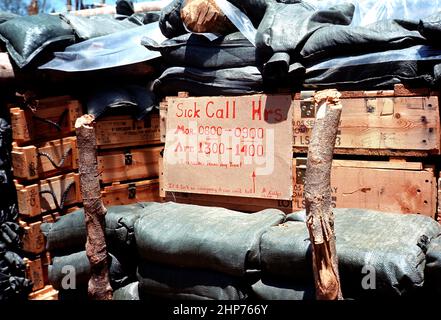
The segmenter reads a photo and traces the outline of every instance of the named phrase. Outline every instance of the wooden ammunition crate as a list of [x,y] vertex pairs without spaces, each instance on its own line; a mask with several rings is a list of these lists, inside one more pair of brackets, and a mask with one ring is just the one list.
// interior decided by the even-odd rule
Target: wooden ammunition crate
[[66,137],[66,138],[54,140],[37,145],[33,145],[22,147],[15,145],[13,146],[12,155],[12,163],[14,171],[14,177],[19,179],[30,180],[47,177],[68,170],[74,170],[78,168],[77,150],[76,137]]
[[24,258],[24,261],[26,265],[26,269],[25,274],[26,274],[26,278],[31,280],[33,284],[32,291],[36,291],[43,288],[45,286],[44,279],[44,273],[42,260],[43,259],[39,258],[34,259]]
[[135,148],[129,148],[111,151],[100,151],[98,158],[98,169],[101,174],[100,178],[103,183],[116,182],[120,181],[141,179],[154,178],[158,177],[159,173],[158,160],[163,146],[153,146],[155,147]]
[[28,297],[29,300],[58,300],[58,291],[54,289],[51,285],[47,285],[41,289],[31,293]]
[[[416,96],[423,91],[401,91],[397,89],[388,91],[366,91],[343,92],[341,101],[343,108],[334,154],[342,154],[404,156],[423,156],[440,153],[440,120],[438,95],[424,96]],[[294,138],[294,152],[306,154],[314,122],[316,110],[307,95],[302,98],[298,94],[293,102],[294,106],[293,126]],[[436,93],[424,92],[431,95]]]
[[155,144],[160,143],[160,123],[158,114],[151,114],[151,115],[142,120],[136,120],[129,116],[110,116],[100,119],[96,124],[96,132],[97,146],[101,149],[124,147],[131,146],[140,146],[148,144]]
[[159,179],[153,179],[151,180],[147,180],[129,183],[114,183],[110,186],[106,186],[101,192],[103,201],[105,206],[124,205],[138,202],[161,201],[159,194]]
[[80,191],[79,174],[75,173],[71,173],[63,175],[57,176],[51,178],[40,180],[40,182],[31,185],[25,186],[15,181],[19,211],[19,213],[23,216],[31,217],[39,215],[45,212],[60,209],[61,204],[63,198],[65,199],[64,206],[80,203],[82,200]]
[[22,108],[14,107],[10,108],[11,122],[13,135],[13,139],[19,146],[33,141],[41,141],[59,138],[70,134],[75,131],[75,120],[82,115],[82,108],[80,102],[67,96],[59,97],[36,100],[32,107],[26,108]]
[[[27,222],[23,220],[19,220],[20,227],[23,229],[23,233],[21,236],[22,247],[23,251],[33,254],[40,254],[44,252],[45,248],[45,238],[40,228],[41,224],[45,222],[53,222],[60,217],[60,213],[54,213],[40,217],[36,220]],[[47,259],[42,261],[45,262]]]
[[[437,202],[437,186],[434,168],[424,166],[419,162],[389,161],[334,160],[331,175],[331,187],[334,206],[342,208],[362,208],[388,212],[411,213],[421,214],[435,218]],[[304,176],[306,168],[306,159],[296,158],[293,167],[295,171],[293,175],[294,182],[293,207],[294,211],[304,208],[303,189]]]

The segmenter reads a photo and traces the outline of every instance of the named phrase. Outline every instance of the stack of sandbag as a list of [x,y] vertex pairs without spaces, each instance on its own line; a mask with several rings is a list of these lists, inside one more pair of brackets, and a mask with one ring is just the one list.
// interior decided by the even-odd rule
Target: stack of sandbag
[[[373,8],[369,11],[371,23],[360,25],[360,18],[354,19],[354,15],[366,11],[364,7],[372,4],[353,1],[281,1],[271,0],[245,1],[229,0],[237,9],[223,12],[243,34],[244,45],[255,59],[251,62],[246,54],[241,62],[233,67],[225,62],[233,50],[233,61],[237,61],[239,49],[231,49],[229,36],[224,33],[213,42],[197,32],[201,30],[205,32],[219,32],[219,19],[214,19],[225,7],[225,1],[176,0],[162,10],[159,24],[162,32],[170,40],[157,45],[145,41],[145,45],[152,50],[160,50],[168,67],[155,83],[155,88],[161,95],[176,95],[179,87],[193,95],[236,94],[271,90],[274,85],[290,89],[335,87],[348,90],[361,90],[390,87],[398,83],[403,83],[416,87],[435,87],[441,78],[441,48],[435,39],[439,38],[441,27],[441,10],[434,11],[432,16],[427,17],[427,10],[420,10],[406,16],[406,20],[383,16]],[[418,8],[417,0],[402,1],[403,10],[408,7]],[[194,41],[202,42],[195,47]],[[418,12],[425,13],[419,17]],[[212,61],[219,62],[213,66]]]
[[[440,250],[441,226],[429,217],[411,214],[407,215],[372,211],[359,209],[334,209],[336,242],[342,291],[345,298],[357,299],[394,297],[439,294],[441,267]],[[264,299],[303,299],[314,298],[314,284],[312,272],[311,246],[305,222],[305,212],[288,215],[285,223],[271,228],[262,235],[260,247],[262,278],[251,287],[258,297]]]
[[170,299],[210,299],[241,300],[250,297],[249,283],[253,282],[260,268],[260,237],[267,229],[284,221],[285,213],[275,209],[270,209],[252,214],[243,213],[222,208],[215,208],[169,202],[152,210],[146,210],[145,214],[135,223],[135,234],[140,261],[137,272],[140,297],[158,297]]
[[[48,271],[50,284],[56,289],[60,291],[60,299],[87,298],[87,284],[90,277],[90,265],[85,251],[86,235],[86,229],[83,208],[62,217],[55,223],[45,223],[41,225],[41,229],[46,239],[46,249],[51,252],[53,259]],[[143,213],[145,209],[159,205],[155,203],[139,203],[135,204],[109,207],[105,219],[105,232],[107,248],[109,255],[110,279],[112,288],[116,290],[134,281],[136,269],[138,263],[134,235],[134,223]]]
[[7,300],[26,299],[32,288],[32,282],[25,277],[26,266],[21,254],[21,243],[19,235],[21,231],[17,222],[18,213],[16,201],[15,190],[12,179],[11,164],[11,150],[12,136],[11,127],[5,119],[0,118],[0,193],[2,196],[0,202],[0,300]]

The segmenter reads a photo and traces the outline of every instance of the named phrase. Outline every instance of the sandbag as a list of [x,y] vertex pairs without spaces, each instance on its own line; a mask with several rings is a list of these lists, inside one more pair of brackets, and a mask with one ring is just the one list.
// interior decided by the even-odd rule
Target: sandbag
[[[58,257],[54,257],[51,265],[48,266],[48,275],[50,284],[57,290],[61,288],[67,290],[67,288],[62,286],[72,284],[71,279],[62,280],[71,275],[74,276],[75,282],[73,290],[83,287],[87,287],[88,282],[90,278],[90,264],[85,251],[81,251],[70,255]],[[125,273],[123,267],[117,259],[110,253],[108,262],[110,283],[113,289],[116,289],[126,285],[129,280],[129,275]]]
[[426,18],[420,20],[418,29],[421,34],[428,40],[428,42],[436,46],[440,46],[438,44],[439,38],[441,35],[441,11],[439,11]]
[[[334,209],[335,221],[336,246],[339,262],[339,271],[342,284],[343,294],[354,298],[376,296],[401,296],[421,288],[424,283],[425,253],[431,240],[441,234],[441,226],[435,221],[429,217],[413,214],[398,214],[359,209]],[[261,254],[262,270],[263,274],[283,276],[287,279],[298,280],[312,279],[312,269],[309,236],[304,222],[298,221],[288,221],[281,225],[270,228],[261,236]],[[371,265],[375,272],[375,282],[376,290],[364,290],[361,285],[363,279],[367,274]],[[363,272],[365,266],[370,266]]]
[[8,12],[0,11],[0,24],[7,21],[21,16],[18,15],[13,13]]
[[436,72],[436,66],[441,63],[441,50],[430,46],[422,46],[420,45],[407,48],[374,53],[370,53],[356,56],[333,58],[313,65],[307,66],[304,79],[297,79],[293,77],[291,83],[301,85],[305,88],[311,88],[315,89],[326,88],[335,88],[343,90],[365,90],[365,88],[378,89],[392,88],[394,84],[403,83],[413,87],[434,87],[441,77],[439,72]]
[[135,235],[139,254],[141,259],[148,261],[180,267],[209,269],[236,276],[244,275],[248,270],[258,269],[260,265],[259,246],[259,240],[261,235],[266,229],[283,221],[285,217],[284,213],[275,209],[270,209],[251,214],[234,211],[222,208],[191,205],[168,202],[145,213],[135,224]]
[[132,28],[139,26],[140,24],[127,19],[120,20],[116,19],[111,15],[96,15],[88,17],[82,16],[66,13],[59,16],[72,27],[79,39],[83,40],[87,40],[89,39],[107,35]]
[[[54,223],[43,223],[40,227],[46,239],[46,250],[53,252],[70,253],[84,250],[86,239],[86,228],[84,220],[84,209],[80,209],[64,216]],[[154,207],[158,205],[157,203],[151,203],[144,202],[134,204],[118,206],[114,206],[107,208],[107,213],[105,217],[105,227],[106,241],[109,249],[126,249],[134,245],[134,238],[133,227],[135,222],[143,213],[143,209],[149,210],[150,207]]]
[[85,103],[88,114],[92,114],[97,119],[105,115],[109,115],[118,113],[127,114],[132,114],[136,119],[141,120],[152,111],[154,107],[158,105],[155,95],[146,87],[138,85],[122,85],[120,86],[111,86],[97,89],[88,94]]
[[424,285],[428,293],[432,295],[434,294],[441,295],[441,236],[438,236],[429,243],[427,250],[426,256],[425,279],[425,283]]
[[315,61],[319,61],[330,57],[356,55],[356,54],[373,52],[405,48],[412,46],[426,43],[426,38],[419,33],[418,28],[418,23],[409,21],[390,20],[380,21],[364,27],[357,27],[337,25],[327,25],[315,31],[306,41],[301,50],[300,54],[306,64]]
[[263,89],[263,85],[261,73],[256,67],[250,66],[245,67],[221,69],[211,69],[187,67],[171,67],[165,70],[159,78],[154,81],[153,86],[154,92],[159,96],[176,96],[179,91],[185,91],[194,96],[238,95],[260,93]]
[[25,16],[12,19],[0,24],[0,40],[4,42],[7,50],[10,56],[19,68],[23,68],[39,55],[41,55],[46,51],[50,53],[56,48],[64,48],[70,44],[74,43],[75,37],[72,29],[67,23],[63,21],[57,15],[41,14],[36,15]]
[[123,287],[118,289],[113,292],[113,300],[140,300],[139,295],[139,289],[138,291],[139,282],[133,282]]
[[248,296],[247,287],[243,279],[226,275],[222,273],[202,269],[184,268],[180,268],[158,264],[148,263],[144,262],[139,265],[137,275],[139,283],[139,293],[143,301],[145,297],[157,297],[169,299],[192,300],[243,300]]
[[315,289],[313,280],[311,278],[309,283],[304,283],[302,280],[298,283],[281,279],[273,278],[265,278],[259,280],[251,286],[253,294],[256,299],[263,300],[315,300]]
[[159,26],[162,33],[165,37],[169,38],[173,38],[187,33],[181,19],[180,12],[182,6],[185,0],[174,0],[161,10],[161,15],[159,21]]
[[142,44],[150,50],[159,51],[165,62],[171,66],[177,66],[201,68],[232,68],[250,66],[256,66],[256,48],[239,32],[237,32],[211,41],[204,36],[189,33],[163,42],[158,44],[149,38],[144,38]]
[[350,25],[354,9],[353,4],[345,3],[326,9],[320,10],[316,10],[310,5],[306,3],[285,4],[277,3],[270,3],[267,8],[264,16],[258,28],[256,38],[256,45],[258,49],[270,56],[276,52],[286,52],[294,54],[299,52],[304,42],[317,30],[328,25]]

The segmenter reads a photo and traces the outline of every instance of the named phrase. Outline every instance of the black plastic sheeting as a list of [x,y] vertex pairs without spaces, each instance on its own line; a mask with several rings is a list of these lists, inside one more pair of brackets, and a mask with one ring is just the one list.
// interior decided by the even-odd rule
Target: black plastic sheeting
[[212,41],[201,35],[188,33],[184,35],[170,39],[158,44],[149,38],[144,38],[142,44],[151,50],[160,51],[162,57],[167,64],[177,66],[182,66],[200,68],[230,68],[252,66],[256,66],[256,49],[239,31]]
[[[65,256],[58,256],[53,258],[52,264],[48,266],[48,275],[50,283],[55,289],[74,290],[86,287],[90,278],[91,272],[89,261],[85,251],[75,253]],[[109,254],[108,262],[110,283],[113,289],[117,289],[127,284],[129,280],[129,276],[125,272],[119,261],[111,254]]]
[[[25,16],[12,19],[0,24],[0,38],[5,44],[9,54],[12,59],[21,68],[30,63],[34,58],[45,50],[50,51],[56,48],[63,48],[68,45],[74,43],[75,39],[73,29],[56,15],[42,14]],[[49,46],[53,47],[49,50]]]
[[160,77],[153,82],[153,91],[159,96],[173,96],[179,91],[188,91],[190,95],[195,96],[226,95],[236,95],[257,93],[263,91],[263,82],[261,73],[256,67],[249,66],[240,68],[214,69],[208,69],[188,67],[173,67],[166,69]]
[[190,268],[179,268],[165,265],[142,262],[138,268],[137,275],[139,283],[139,293],[141,298],[148,297],[156,297],[168,299],[191,300],[243,300],[247,298],[249,289],[243,279],[238,277],[233,277],[226,274],[209,270]]
[[105,115],[120,113],[125,114],[132,114],[136,119],[140,120],[144,118],[154,107],[158,107],[158,102],[153,92],[152,92],[145,87],[140,85],[123,85],[119,86],[102,88],[95,90],[88,95],[85,104],[88,114],[92,114],[97,119]]
[[259,268],[260,262],[260,253],[259,246],[261,234],[271,226],[277,225],[285,219],[284,213],[275,209],[270,209],[251,214],[244,213],[221,208],[212,208],[193,205],[177,204],[169,202],[156,209],[148,210],[135,224],[135,235],[139,254],[141,259],[148,261],[180,267],[197,268],[202,268],[237,276],[243,275],[249,270]]
[[[433,219],[425,216],[396,214],[357,209],[334,209],[335,219],[336,246],[343,294],[352,298],[372,298],[401,296],[411,294],[416,291],[423,288],[426,257],[429,242],[441,235],[441,226]],[[301,221],[289,221],[298,219],[288,217],[284,224],[271,228],[261,236],[261,249],[262,273],[266,275],[282,276],[289,282],[312,280],[311,248],[305,222]],[[375,290],[365,290],[362,286],[363,278],[368,274],[368,270],[375,270]]]

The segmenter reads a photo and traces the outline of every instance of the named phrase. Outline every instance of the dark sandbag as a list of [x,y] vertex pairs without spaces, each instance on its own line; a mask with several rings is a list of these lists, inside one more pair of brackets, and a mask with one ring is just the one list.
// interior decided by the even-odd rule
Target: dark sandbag
[[439,11],[428,17],[421,20],[420,20],[418,29],[421,34],[425,37],[427,38],[428,42],[438,47],[439,47],[439,41],[441,34],[441,11]]
[[180,66],[200,68],[230,68],[250,66],[256,65],[256,48],[239,32],[238,32],[210,41],[204,36],[189,33],[172,39],[167,40],[160,44],[158,44],[149,38],[144,38],[142,44],[151,50],[160,51],[165,62],[171,66]]
[[181,19],[180,10],[185,0],[175,0],[161,10],[161,16],[159,20],[159,26],[162,33],[165,37],[169,38],[173,38],[187,33]]
[[238,95],[259,93],[263,90],[263,86],[261,73],[256,67],[248,66],[248,67],[221,69],[210,69],[186,67],[172,67],[165,70],[159,78],[154,81],[153,86],[154,92],[161,96],[176,96],[179,91],[185,91],[194,96]]
[[256,38],[256,45],[258,49],[265,53],[270,57],[273,53],[278,52],[298,53],[301,49],[303,43],[317,30],[328,25],[350,25],[354,10],[354,5],[346,3],[324,10],[317,10],[307,3],[286,4],[276,3],[269,4],[265,14],[258,28]]
[[163,204],[154,210],[148,210],[135,224],[135,235],[140,259],[179,267],[198,268],[207,269],[241,277],[249,269],[258,269],[260,264],[259,249],[260,236],[265,230],[284,221],[285,216],[283,212],[275,209],[270,209],[251,214],[234,211],[222,208],[180,204],[169,202]]
[[74,43],[75,39],[73,29],[56,15],[42,14],[25,16],[12,19],[0,24],[0,38],[5,44],[10,56],[19,67],[22,68],[31,62],[36,56],[41,54],[45,51],[51,53],[55,48],[59,49],[64,48],[70,44]]
[[307,284],[303,282],[297,283],[292,281],[274,278],[265,278],[259,280],[251,286],[254,297],[261,300],[315,300],[315,289],[313,279]]
[[118,289],[113,292],[113,300],[140,300],[139,295],[139,289],[138,291],[139,282],[133,282],[123,287]]
[[315,89],[324,88],[335,88],[343,90],[363,90],[368,87],[374,89],[392,88],[394,84],[404,83],[412,87],[434,87],[436,82],[440,80],[440,74],[437,70],[437,65],[441,63],[441,50],[430,46],[414,46],[409,48],[373,53],[365,54],[357,56],[343,57],[327,60],[307,67],[304,80],[292,78],[291,84],[302,85],[302,80],[304,88],[311,88]]
[[441,295],[441,235],[436,238],[429,243],[426,256],[425,279],[425,287],[430,294],[434,294]]
[[[54,257],[51,265],[48,266],[49,283],[57,290],[61,288],[66,290],[70,288],[66,287],[71,285],[73,290],[80,288],[86,287],[90,278],[90,264],[85,251],[81,251],[70,255],[58,257]],[[110,283],[113,289],[119,288],[125,285],[129,280],[129,275],[125,273],[123,267],[120,263],[114,256],[110,254],[108,259]],[[75,278],[75,285],[70,281]],[[68,277],[73,274],[72,278]]]
[[87,95],[86,104],[87,113],[94,115],[95,119],[97,119],[105,115],[118,114],[131,114],[139,120],[143,119],[154,107],[158,105],[154,93],[148,90],[146,86],[134,85],[123,85],[119,86],[112,86],[96,89]]
[[[419,215],[386,213],[359,209],[334,209],[337,252],[339,260],[339,268],[342,284],[343,294],[354,298],[376,296],[393,296],[404,295],[422,287],[424,282],[424,273],[427,245],[434,238],[441,234],[441,226],[431,218]],[[272,274],[295,280],[304,280],[312,277],[309,238],[305,223],[300,221],[288,221],[281,225],[271,228],[261,236],[261,251],[262,271],[266,274]],[[363,280],[370,270],[375,270],[375,282],[376,290],[363,290],[362,285]]]
[[418,24],[415,22],[395,20],[387,20],[377,22],[371,25],[359,27],[336,25],[327,25],[315,31],[306,41],[302,48],[300,53],[306,64],[330,57],[354,55],[358,54],[404,48],[420,44],[424,44],[427,40],[418,31]]
[[140,25],[139,23],[135,23],[128,19],[120,20],[116,19],[111,15],[98,15],[87,17],[71,14],[62,14],[61,18],[65,21],[72,27],[76,34],[80,39],[85,40],[102,36],[125,30],[136,27]]
[[15,18],[20,17],[19,15],[9,12],[0,11],[0,24],[1,24],[7,21]]
[[[46,238],[46,250],[53,252],[58,252],[69,253],[84,250],[86,241],[86,229],[84,219],[84,215],[83,208],[61,217],[56,223],[42,223],[41,229]],[[106,238],[109,249],[126,249],[134,245],[134,237],[133,228],[135,221],[143,214],[143,210],[160,205],[156,203],[148,203],[146,202],[119,206],[114,206],[107,208],[107,213],[105,217],[106,227],[105,225]]]
[[157,264],[143,262],[139,265],[137,274],[139,285],[139,293],[143,301],[145,297],[159,297],[169,299],[192,300],[243,300],[248,296],[247,289],[243,279],[226,275],[222,273],[200,269],[184,268],[180,268]]

